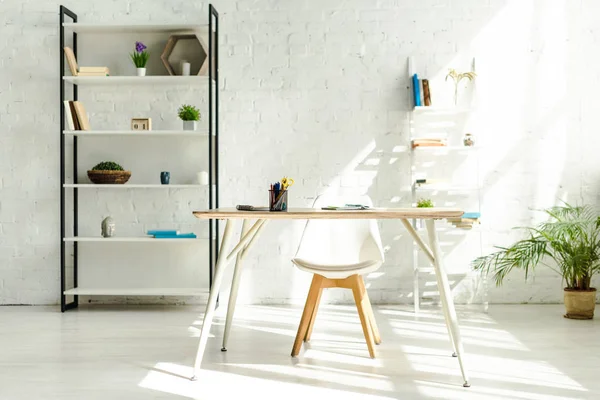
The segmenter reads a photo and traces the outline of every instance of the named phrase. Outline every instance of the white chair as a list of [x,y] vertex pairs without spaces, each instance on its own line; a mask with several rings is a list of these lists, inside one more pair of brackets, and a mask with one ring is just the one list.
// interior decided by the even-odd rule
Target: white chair
[[[323,220],[311,219],[306,224],[297,253],[292,262],[300,269],[314,274],[291,354],[294,357],[298,355],[303,341],[309,341],[311,336],[323,288],[339,287],[352,290],[371,359],[375,357],[374,344],[379,344],[381,340],[362,275],[375,271],[382,265],[384,258],[378,226],[376,220]],[[323,195],[316,198],[313,208],[319,208],[330,205],[359,204],[372,206],[372,200],[367,196],[346,197]]]

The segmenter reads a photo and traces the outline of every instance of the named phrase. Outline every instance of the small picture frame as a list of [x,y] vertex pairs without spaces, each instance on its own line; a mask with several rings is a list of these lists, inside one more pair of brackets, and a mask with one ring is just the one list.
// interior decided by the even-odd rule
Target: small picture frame
[[151,129],[151,118],[132,118],[131,123],[131,129],[135,131],[150,131]]

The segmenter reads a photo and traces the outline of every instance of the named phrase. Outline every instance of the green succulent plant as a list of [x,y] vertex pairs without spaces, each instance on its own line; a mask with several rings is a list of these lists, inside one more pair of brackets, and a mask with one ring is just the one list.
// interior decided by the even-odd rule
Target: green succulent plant
[[109,170],[114,171],[122,171],[124,170],[122,166],[115,162],[109,161],[103,161],[92,168],[92,170],[96,170],[105,171]]
[[200,113],[199,109],[191,105],[183,104],[178,110],[178,115],[181,120],[186,121],[198,121],[200,118]]
[[419,199],[417,202],[417,208],[430,208],[434,207],[434,204],[432,200],[430,199]]

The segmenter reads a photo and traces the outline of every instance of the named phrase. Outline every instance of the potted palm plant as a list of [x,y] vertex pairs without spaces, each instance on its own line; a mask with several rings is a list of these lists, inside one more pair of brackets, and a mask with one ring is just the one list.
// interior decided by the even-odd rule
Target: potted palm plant
[[564,289],[565,317],[575,319],[593,319],[595,305],[596,289],[591,287],[591,278],[600,271],[600,218],[590,206],[573,206],[566,204],[543,210],[549,216],[549,220],[540,224],[534,228],[522,228],[528,233],[528,237],[515,243],[509,247],[498,247],[498,251],[476,259],[472,264],[475,269],[487,274],[493,273],[496,284],[501,285],[508,273],[514,269],[523,269],[526,278],[532,270],[541,265],[550,268],[562,276],[565,285]]

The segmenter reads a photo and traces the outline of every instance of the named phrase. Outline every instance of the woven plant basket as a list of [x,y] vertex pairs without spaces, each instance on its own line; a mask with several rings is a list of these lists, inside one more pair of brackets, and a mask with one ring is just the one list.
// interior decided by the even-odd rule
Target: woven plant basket
[[127,182],[131,176],[131,171],[125,171],[103,170],[88,170],[87,173],[88,176],[91,181],[96,184],[123,184]]

